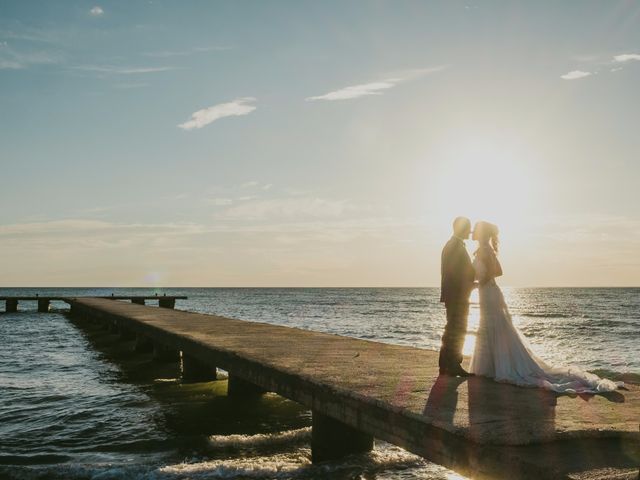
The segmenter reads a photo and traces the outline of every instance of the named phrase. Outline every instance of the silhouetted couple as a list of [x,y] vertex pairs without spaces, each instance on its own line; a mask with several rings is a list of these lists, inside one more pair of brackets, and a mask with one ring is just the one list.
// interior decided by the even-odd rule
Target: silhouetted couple
[[[471,235],[471,222],[468,218],[458,217],[453,222],[453,235],[443,248],[441,262],[441,302],[445,303],[447,320],[443,335],[439,359],[440,375],[460,376],[481,375],[502,382],[531,387],[539,387],[563,393],[599,393],[616,390],[624,384],[602,378],[574,367],[554,367],[547,364],[533,353],[527,341],[514,325],[502,292],[494,279],[502,275],[502,268],[497,258],[498,244],[498,226],[482,221],[475,223],[472,239],[479,243],[472,262],[464,243]],[[463,356],[462,351],[466,336],[470,294],[476,286],[479,290],[480,320],[468,373],[462,367]]]

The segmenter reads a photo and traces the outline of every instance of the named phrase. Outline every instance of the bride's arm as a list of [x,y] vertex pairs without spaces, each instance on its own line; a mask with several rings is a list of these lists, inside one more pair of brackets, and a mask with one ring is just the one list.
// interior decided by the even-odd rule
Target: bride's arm
[[486,256],[480,250],[476,255],[474,263],[475,273],[475,277],[479,285],[483,285],[484,284],[491,279],[487,266]]
[[503,275],[503,271],[500,263],[497,257],[494,254],[494,271],[495,269],[493,276],[495,277],[499,277]]

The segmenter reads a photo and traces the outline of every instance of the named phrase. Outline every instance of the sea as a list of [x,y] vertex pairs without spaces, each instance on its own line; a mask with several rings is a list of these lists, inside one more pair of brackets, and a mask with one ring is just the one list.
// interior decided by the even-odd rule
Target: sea
[[[131,345],[101,327],[80,327],[69,318],[66,304],[54,302],[50,313],[37,313],[35,303],[21,302],[18,313],[0,313],[0,478],[12,479],[357,479],[396,480],[403,479],[458,480],[466,478],[380,440],[372,452],[313,466],[310,460],[311,413],[301,405],[270,393],[257,398],[231,401],[225,394],[225,381],[183,385],[175,365],[156,363],[131,352]],[[176,308],[390,343],[437,350],[445,319],[437,288],[77,288],[1,288],[0,295],[20,295],[187,295],[189,300],[178,300]],[[552,365],[572,365],[615,379],[640,384],[640,288],[504,288],[514,322],[530,342],[536,353]],[[473,297],[465,353],[471,353],[479,317],[477,298]]]

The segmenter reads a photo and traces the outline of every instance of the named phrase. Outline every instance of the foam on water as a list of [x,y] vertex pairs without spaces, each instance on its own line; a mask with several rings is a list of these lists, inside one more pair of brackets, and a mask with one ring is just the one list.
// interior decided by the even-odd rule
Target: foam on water
[[[210,460],[199,458],[192,458],[176,463],[164,465],[114,465],[106,463],[45,466],[27,469],[15,468],[11,474],[16,480],[61,479],[123,480],[127,479],[148,480],[190,479],[194,480],[215,479],[317,479],[321,480],[363,478],[371,477],[389,479],[413,478],[437,480],[465,479],[462,477],[436,465],[430,463],[395,446],[380,442],[371,453],[350,456],[340,461],[313,465],[310,460],[310,448],[304,447],[282,453],[276,453],[268,455],[242,456],[220,460]],[[420,470],[418,475],[406,475],[409,469]]]
[[308,441],[311,437],[311,427],[304,428],[268,434],[242,435],[233,434],[231,435],[213,435],[208,438],[213,448],[241,448],[279,445],[299,443],[303,441]]

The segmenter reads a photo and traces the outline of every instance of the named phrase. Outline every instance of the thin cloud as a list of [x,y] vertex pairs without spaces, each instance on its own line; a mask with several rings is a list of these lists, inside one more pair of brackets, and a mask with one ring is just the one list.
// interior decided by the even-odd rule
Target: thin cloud
[[206,202],[215,206],[227,206],[233,204],[233,199],[229,198],[209,198],[205,200]]
[[184,130],[191,130],[201,128],[215,121],[225,117],[234,116],[241,116],[249,114],[256,109],[256,106],[250,104],[257,100],[252,97],[246,97],[237,99],[231,102],[216,105],[199,110],[193,113],[190,120],[178,125],[178,127]]
[[39,28],[28,26],[16,20],[11,20],[7,22],[2,21],[0,24],[0,38],[7,40],[15,40],[33,43],[58,44],[66,42],[71,34],[68,29]]
[[61,55],[58,53],[42,51],[32,51],[16,50],[9,46],[7,42],[0,42],[0,70],[15,70],[27,68],[31,66],[56,64],[61,62]]
[[13,60],[1,59],[0,60],[0,70],[15,70],[25,68],[23,67],[25,66],[20,63]]
[[115,88],[122,89],[132,89],[148,87],[151,84],[147,83],[143,83],[142,82],[138,83],[119,83],[114,85]]
[[102,7],[98,6],[94,6],[94,7],[90,9],[89,14],[92,16],[96,16],[94,17],[100,16],[104,14],[104,11]]
[[224,46],[207,46],[205,47],[194,47],[189,49],[181,50],[166,50],[154,52],[149,52],[143,53],[144,56],[158,58],[164,58],[182,56],[188,56],[194,54],[200,53],[204,53],[216,51],[221,51],[230,50],[232,47]]
[[354,206],[345,200],[336,200],[313,197],[307,197],[303,198],[276,198],[252,201],[247,203],[229,208],[220,215],[228,219],[261,220],[278,218],[283,219],[302,218],[307,219],[312,218],[339,217],[354,210]]
[[574,80],[583,78],[593,75],[591,74],[593,73],[584,71],[578,70],[573,70],[559,77],[565,80]]
[[381,91],[392,88],[397,84],[393,81],[387,80],[389,81],[375,82],[347,87],[333,91],[323,95],[315,96],[306,98],[307,101],[326,100],[343,100],[356,98],[369,95],[377,95],[381,94]]
[[444,70],[447,66],[444,65],[430,68],[406,70],[397,74],[390,78],[379,81],[350,86],[335,90],[322,95],[307,97],[306,101],[315,101],[322,100],[329,101],[353,99],[365,96],[376,95],[380,95],[386,90],[390,89],[404,82],[416,79],[426,75]]
[[614,61],[622,63],[630,61],[640,61],[640,54],[622,54],[614,56]]
[[109,65],[83,65],[72,67],[73,69],[78,70],[98,73],[107,74],[126,75],[147,74],[175,70],[176,67],[167,66],[159,67],[124,67]]
[[243,183],[239,186],[242,188],[259,188],[262,190],[268,190],[272,188],[273,184],[270,183],[266,184],[255,180],[251,180]]

